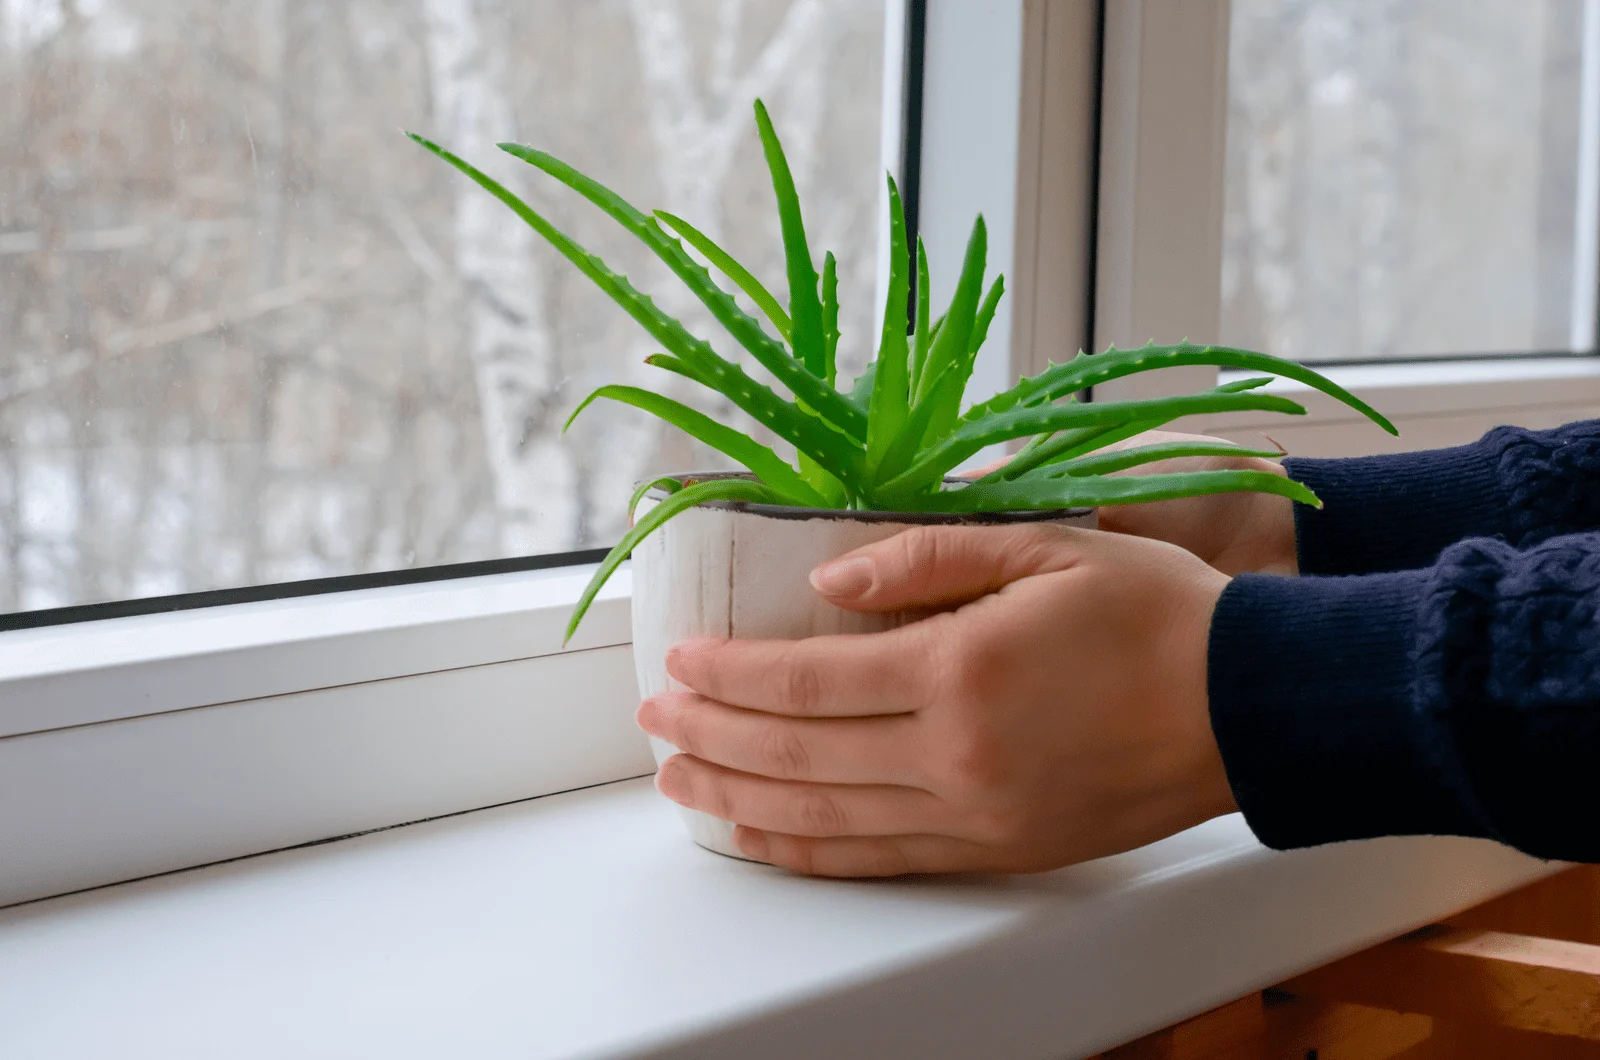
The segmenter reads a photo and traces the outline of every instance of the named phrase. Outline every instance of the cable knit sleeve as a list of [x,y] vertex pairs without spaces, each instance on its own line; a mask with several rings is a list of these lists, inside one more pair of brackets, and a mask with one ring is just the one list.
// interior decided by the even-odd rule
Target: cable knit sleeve
[[1361,574],[1429,567],[1445,547],[1472,537],[1496,537],[1518,547],[1564,534],[1600,529],[1600,419],[1540,432],[1500,426],[1472,445],[1432,451],[1337,460],[1293,458],[1284,463],[1290,476],[1310,486],[1325,502],[1322,510],[1296,505],[1296,523],[1300,568],[1305,574]]
[[[1263,843],[1281,848],[1390,834],[1453,834],[1493,838],[1540,857],[1600,863],[1600,572],[1600,533],[1555,537],[1521,550],[1501,541],[1478,539],[1451,545],[1428,569],[1353,577],[1237,577],[1224,593],[1212,622],[1209,676],[1213,727],[1238,804]],[[1556,522],[1591,508],[1593,501],[1558,496],[1527,486],[1525,512],[1553,505]],[[1512,444],[1499,451],[1499,467],[1532,457]],[[1520,536],[1537,538],[1542,531],[1525,526]]]

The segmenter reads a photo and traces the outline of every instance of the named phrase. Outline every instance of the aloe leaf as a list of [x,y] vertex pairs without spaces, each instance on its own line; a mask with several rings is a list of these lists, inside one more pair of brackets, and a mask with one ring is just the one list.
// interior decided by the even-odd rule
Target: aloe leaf
[[975,359],[978,352],[986,340],[987,334],[1005,291],[1003,274],[998,274],[976,315],[968,347],[968,356]]
[[799,456],[800,475],[822,499],[806,506],[826,508],[849,508],[849,492],[840,481],[817,462],[802,452]]
[[1274,395],[1251,393],[1213,393],[1119,402],[1024,406],[993,414],[980,421],[962,423],[947,439],[923,451],[909,468],[881,486],[881,493],[898,501],[937,485],[945,473],[988,445],[1014,438],[1076,427],[1130,424],[1134,421],[1164,417],[1174,419],[1188,415],[1250,410],[1304,415],[1304,408],[1293,401]]
[[914,335],[910,373],[910,391],[913,397],[921,392],[922,378],[931,338],[930,318],[930,273],[924,240],[918,235],[916,247],[916,304],[914,320]]
[[[1014,479],[1036,467],[1071,459],[1148,431],[1159,428],[1184,414],[1179,412],[1175,414],[1136,420],[1117,426],[1081,428],[1062,432],[1036,435],[1009,463],[979,481],[1003,478]],[[1256,377],[1223,384],[1208,392],[1214,394],[1239,393],[1255,389],[1272,381],[1272,377]]]
[[[939,405],[935,400],[923,400],[912,407],[899,433],[894,439],[873,476],[869,461],[869,483],[892,481],[904,471],[916,457]],[[947,388],[960,386],[960,366],[952,365],[946,368],[944,375],[935,385],[935,394],[941,393]]]
[[758,129],[778,206],[790,291],[790,312],[793,322],[790,341],[796,356],[815,376],[824,375],[825,342],[823,312],[818,296],[818,278],[806,239],[799,200],[784,152],[764,104],[758,99],[754,105]]
[[629,501],[627,511],[630,524],[633,522],[638,504],[651,489],[659,488],[670,495],[679,491],[683,488],[683,483],[678,479],[671,477],[662,477],[651,480],[646,480],[636,487]]
[[606,399],[633,406],[656,416],[740,463],[764,483],[790,499],[790,503],[813,507],[829,507],[824,497],[772,449],[690,407],[669,398],[644,389],[620,385],[609,385],[598,388],[586,397],[572,413],[563,431],[595,400]]
[[504,143],[498,145],[503,151],[542,170],[580,194],[647,245],[701,301],[728,333],[804,404],[863,444],[866,436],[865,417],[822,381],[819,373],[812,372],[738,306],[734,299],[713,281],[708,271],[687,253],[678,239],[665,232],[660,225],[607,187],[547,153],[518,144]]
[[[843,434],[774,394],[771,389],[749,377],[739,366],[720,357],[704,340],[698,339],[594,255],[560,231],[507,188],[461,158],[416,134],[408,134],[415,142],[453,166],[503,202],[569,260],[695,374],[689,377],[718,392],[802,452],[807,452],[843,482],[853,487],[861,481],[864,452]],[[842,396],[808,376],[818,393],[843,402]],[[806,375],[779,346],[783,361]],[[865,417],[852,408],[860,420],[863,434]],[[709,276],[696,264],[695,268],[709,282]],[[759,334],[760,327],[744,317]],[[688,260],[679,246],[678,254]],[[732,299],[722,296],[731,307]]]
[[1259,492],[1283,496],[1318,508],[1321,501],[1303,484],[1269,471],[1224,470],[1118,477],[1094,476],[1074,476],[1058,470],[1038,471],[1015,481],[970,486],[919,497],[912,502],[916,510],[960,513],[1049,509],[1141,503],[1228,492]]
[[1214,388],[1219,392],[1237,393],[1259,388],[1273,382],[1273,376],[1259,376],[1229,382]]
[[746,294],[772,323],[785,340],[789,338],[791,327],[790,318],[777,300],[758,279],[719,245],[688,222],[668,212],[657,209],[654,215],[693,247]]
[[837,263],[832,251],[826,253],[822,278],[822,305],[825,348],[823,379],[831,387],[836,385],[836,353],[840,335],[838,325],[839,311]]
[[506,205],[572,263],[654,337],[690,364],[702,362],[708,356],[716,356],[707,343],[690,335],[681,324],[658,309],[649,297],[637,292],[626,278],[614,272],[602,261],[562,232],[515,194],[471,164],[429,140],[414,133],[407,133],[408,137],[470,178]]
[[1303,383],[1328,395],[1358,411],[1391,434],[1399,434],[1393,424],[1365,402],[1317,372],[1296,363],[1269,355],[1223,346],[1201,346],[1186,342],[1169,346],[1149,344],[1142,348],[1126,350],[1108,349],[1105,353],[1091,356],[1080,354],[1067,364],[1053,365],[1037,376],[1022,380],[1017,386],[970,408],[963,418],[974,421],[1020,404],[1040,404],[1119,377],[1159,368],[1192,365],[1205,365],[1267,372]]
[[[997,276],[975,318],[964,359],[958,372],[952,374],[949,380],[937,386],[929,396],[934,405],[923,443],[927,444],[944,438],[953,428],[960,411],[960,403],[971,377],[979,350],[984,341],[1003,292],[1003,276]],[[939,341],[937,329],[934,342]]]
[[1056,463],[1051,468],[1073,476],[1109,474],[1129,468],[1162,460],[1191,457],[1236,457],[1276,458],[1283,455],[1276,450],[1251,449],[1223,441],[1209,443],[1179,441],[1152,444],[1096,453]]
[[[875,359],[867,364],[860,375],[854,379],[849,397],[850,402],[865,411],[870,410],[871,397],[876,385],[876,376],[878,361]],[[870,421],[869,423],[869,439],[870,437]]]
[[713,389],[702,374],[698,372],[685,361],[670,354],[658,353],[650,355],[645,358],[646,364],[672,372]]
[[[971,334],[982,294],[987,252],[987,230],[981,213],[975,220],[967,245],[963,265],[950,306],[936,338],[930,335],[930,342],[919,378],[918,401],[927,400],[934,391],[934,383],[946,379],[946,369],[966,363]],[[954,396],[957,405],[966,382],[963,376]]]
[[1013,480],[1040,466],[1070,459],[1094,451],[1157,428],[1167,421],[1157,418],[1134,420],[1120,424],[1074,429],[1038,436],[1005,465],[980,481],[995,479]]
[[879,348],[873,371],[874,376],[869,409],[866,472],[869,479],[875,477],[885,455],[904,424],[909,410],[910,364],[904,317],[909,285],[907,233],[902,202],[895,182],[891,176],[888,181],[890,233],[889,278]]
[[669,496],[645,513],[605,557],[580,596],[566,629],[563,644],[569,641],[599,591],[614,572],[642,540],[667,521],[688,508],[710,501],[736,501],[781,504],[783,499],[769,488],[759,483],[737,479],[717,479],[690,484]]

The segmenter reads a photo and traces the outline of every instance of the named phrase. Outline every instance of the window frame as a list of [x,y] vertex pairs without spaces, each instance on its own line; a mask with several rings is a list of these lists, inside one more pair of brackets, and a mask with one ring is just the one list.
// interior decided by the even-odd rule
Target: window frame
[[[1223,205],[1231,3],[1227,0],[1119,0],[1101,4],[1102,77],[1097,150],[1079,138],[1065,147],[1082,160],[1091,150],[1099,168],[1095,236],[1086,253],[1093,286],[1093,347],[1139,345],[1152,337],[1213,336],[1220,330]],[[1543,427],[1600,414],[1600,342],[1595,352],[1552,354],[1535,351],[1320,364],[1315,367],[1383,409],[1402,431],[1399,439],[1386,435],[1337,402],[1293,384],[1273,385],[1305,404],[1308,413],[1291,421],[1238,415],[1190,418],[1177,429],[1220,434],[1258,445],[1264,432],[1293,441],[1291,451],[1313,457],[1460,445],[1507,421]],[[1149,373],[1094,388],[1096,396],[1120,399],[1165,396],[1215,385],[1221,375],[1209,367],[1188,367]],[[1037,348],[1017,364],[1025,372],[1042,369],[1045,358]]]
[[[570,646],[560,633],[592,564],[549,565],[511,570],[147,613],[0,631],[0,906],[644,774],[654,769],[644,739],[635,729],[627,569],[612,581]],[[1221,216],[1227,77],[1228,0],[977,0],[923,7],[927,81],[919,123],[898,110],[903,79],[885,68],[885,133],[920,135],[920,226],[938,262],[958,259],[974,212],[990,220],[992,262],[1004,266],[1013,289],[976,378],[990,390],[1086,346],[1123,345],[1153,335],[1214,335],[1220,314]],[[1600,414],[1600,359],[1500,359],[1330,369],[1411,427],[1406,445],[1424,443],[1439,425],[1472,433],[1523,413]],[[1368,445],[1377,432],[1313,394],[1300,427],[1316,427],[1320,446]],[[1153,396],[1212,384],[1213,369],[1176,369],[1098,388],[1101,396]],[[918,44],[908,37],[907,2],[887,4],[886,55],[896,63]],[[1251,433],[1263,424],[1215,418],[1206,430]]]

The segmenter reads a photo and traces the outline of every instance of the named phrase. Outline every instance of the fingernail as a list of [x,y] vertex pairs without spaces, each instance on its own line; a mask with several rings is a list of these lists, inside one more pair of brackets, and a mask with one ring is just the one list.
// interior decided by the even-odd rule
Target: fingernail
[[665,658],[665,665],[669,675],[681,683],[689,684],[693,667],[692,660],[696,654],[702,654],[719,643],[719,639],[702,637],[691,639],[670,647]]
[[872,586],[874,579],[874,566],[870,557],[858,556],[824,564],[814,569],[810,576],[811,585],[822,595],[832,597],[858,597]]
[[685,666],[687,658],[687,653],[681,645],[670,647],[666,655],[665,665],[669,675],[680,682],[685,682]]
[[660,727],[661,709],[653,696],[642,701],[636,713],[636,724],[647,733],[657,736],[661,735]]

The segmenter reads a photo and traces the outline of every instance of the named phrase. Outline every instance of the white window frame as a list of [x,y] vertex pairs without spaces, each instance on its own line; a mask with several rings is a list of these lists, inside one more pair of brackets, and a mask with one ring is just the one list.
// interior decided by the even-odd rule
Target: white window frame
[[[1213,336],[1219,333],[1230,0],[1107,0],[1104,9],[1099,201],[1093,269],[1095,278],[1094,348]],[[1441,447],[1467,442],[1504,423],[1540,428],[1600,415],[1600,357],[1510,357],[1330,367],[1323,372],[1387,413],[1401,431],[1399,438],[1386,435],[1337,402],[1292,383],[1273,384],[1307,406],[1307,416],[1291,420],[1246,415],[1192,418],[1174,429],[1214,433],[1258,445],[1264,432],[1299,456],[1335,456]],[[1096,387],[1097,397],[1132,398],[1193,391],[1218,381],[1216,370],[1195,367],[1167,370]],[[1018,365],[1036,371],[1053,352],[1036,347]],[[1600,78],[1586,52],[1585,85]],[[1585,34],[1600,34],[1600,20],[1591,19]],[[1043,0],[1053,17],[1062,5]],[[1586,133],[1596,117],[1586,109]],[[1080,244],[1074,232],[1066,245]]]
[[[613,580],[570,646],[559,635],[592,566],[585,565],[145,615],[0,633],[0,905],[650,773],[653,765],[634,712],[626,569]],[[990,224],[991,261],[1006,267],[1011,289],[974,385],[988,391],[1086,346],[1213,334],[1218,328],[1228,0],[1107,0],[1072,0],[963,0],[928,4],[920,227],[936,263],[958,261],[973,214],[983,210]],[[1334,373],[1400,420],[1407,448],[1472,437],[1497,421],[1558,422],[1600,412],[1600,360],[1504,360],[1466,364],[1371,366]],[[1379,437],[1334,403],[1310,395],[1307,418],[1294,424],[1300,451],[1350,451]],[[1207,369],[1183,369],[1103,387],[1104,396],[1143,396],[1209,385],[1217,376]],[[904,11],[892,3],[885,39],[889,62],[900,62]],[[1238,417],[1203,425],[1225,434],[1292,429]],[[885,130],[897,129],[899,77],[885,76]],[[948,266],[934,277],[935,297],[946,297],[955,275]]]

